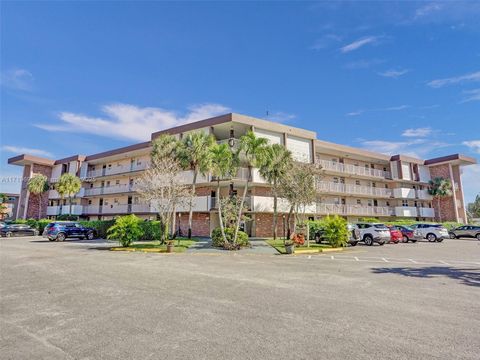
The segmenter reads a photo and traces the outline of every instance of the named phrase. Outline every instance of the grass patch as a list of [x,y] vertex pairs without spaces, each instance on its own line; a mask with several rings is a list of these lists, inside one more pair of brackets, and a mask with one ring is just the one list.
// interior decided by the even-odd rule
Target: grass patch
[[[326,244],[319,244],[315,243],[312,239],[312,241],[310,241],[310,247],[307,247],[306,244],[303,246],[297,246],[296,245],[295,250],[309,250],[307,249],[314,250],[329,249],[333,248],[330,245]],[[284,240],[279,239],[275,240],[271,239],[266,240],[266,242],[271,246],[275,248],[278,252],[282,254],[286,254],[285,248],[284,245]]]
[[[136,251],[143,252],[141,251],[150,252],[166,252],[167,248],[166,244],[162,244],[158,241],[154,241],[146,243],[134,243],[127,247],[120,247],[112,248],[112,250],[121,251]],[[181,253],[183,252],[199,240],[195,238],[190,239],[183,237],[174,239],[174,253]],[[180,244],[177,243],[180,239]]]

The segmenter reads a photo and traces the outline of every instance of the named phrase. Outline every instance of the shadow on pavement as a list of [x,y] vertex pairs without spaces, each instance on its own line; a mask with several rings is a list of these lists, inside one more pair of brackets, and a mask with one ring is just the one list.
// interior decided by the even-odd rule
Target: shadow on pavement
[[409,277],[430,278],[435,278],[444,277],[459,281],[464,285],[480,287],[480,269],[462,269],[445,266],[429,266],[431,267],[413,268],[407,267],[385,268],[373,268],[372,271],[375,274],[395,274]]

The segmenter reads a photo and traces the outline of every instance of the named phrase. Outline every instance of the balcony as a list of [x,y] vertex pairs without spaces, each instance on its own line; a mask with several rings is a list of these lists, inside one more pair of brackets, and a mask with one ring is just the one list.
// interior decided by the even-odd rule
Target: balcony
[[47,206],[46,215],[48,216],[69,215],[67,214],[76,215],[81,215],[83,212],[83,206],[81,205],[72,205],[70,214],[70,207],[67,203],[67,205],[59,206]]
[[362,186],[350,184],[337,183],[320,181],[316,185],[318,192],[327,193],[352,194],[350,195],[364,195],[374,197],[384,197],[389,198],[393,196],[392,190],[384,188],[371,187],[367,186]]
[[[48,193],[48,198],[51,199],[60,199],[61,197],[57,190],[49,190]],[[81,188],[79,192],[75,194],[75,197],[83,197],[85,194],[85,188]],[[67,198],[67,196],[64,197]]]
[[384,179],[391,179],[391,175],[390,172],[376,169],[371,169],[373,168],[340,163],[326,160],[319,159],[315,162],[320,165],[323,170],[336,173],[348,174],[353,175],[365,177],[370,177]]
[[395,188],[393,191],[393,193],[395,198],[410,199],[415,199],[416,197],[416,193],[415,189],[407,188]]
[[434,198],[428,192],[428,190],[417,190],[417,195],[418,199],[425,200],[431,200]]
[[119,166],[113,166],[109,168],[105,168],[94,170],[87,171],[87,178],[95,178],[119,174],[144,170],[149,167],[149,163],[145,162],[141,162],[143,163],[138,165],[136,164],[125,165]]
[[401,206],[399,207],[395,207],[395,216],[404,217],[416,217],[418,216],[418,212],[416,207],[413,207]]
[[422,217],[434,218],[435,216],[435,212],[433,208],[419,207],[418,210],[419,216]]
[[97,187],[89,188],[85,189],[85,196],[91,196],[108,194],[125,193],[135,191],[135,185],[133,184],[122,184],[120,185]]
[[367,206],[357,205],[353,205],[331,204],[317,203],[317,214],[327,215],[334,214],[348,216],[346,215],[367,216],[393,216],[394,212],[393,208],[389,207]]

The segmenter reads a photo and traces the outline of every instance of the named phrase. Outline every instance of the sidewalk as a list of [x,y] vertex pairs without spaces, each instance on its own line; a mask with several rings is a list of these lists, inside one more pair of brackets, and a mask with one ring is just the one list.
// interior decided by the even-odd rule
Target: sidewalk
[[[235,252],[235,253],[246,254],[253,254],[274,255],[278,253],[274,248],[267,244],[264,240],[260,239],[249,239],[252,246],[251,248],[245,248],[241,250]],[[222,249],[213,247],[210,238],[205,238],[198,241],[193,245],[187,249],[185,253],[208,253],[227,254],[231,252]]]

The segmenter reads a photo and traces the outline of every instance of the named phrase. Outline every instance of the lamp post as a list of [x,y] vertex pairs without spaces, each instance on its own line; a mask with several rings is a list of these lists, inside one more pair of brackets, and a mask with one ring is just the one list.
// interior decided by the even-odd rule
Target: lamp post
[[282,215],[283,223],[283,238],[286,239],[286,227],[285,218],[285,214]]
[[178,216],[178,236],[179,236],[183,235],[181,233],[181,215],[182,215],[179,211]]

